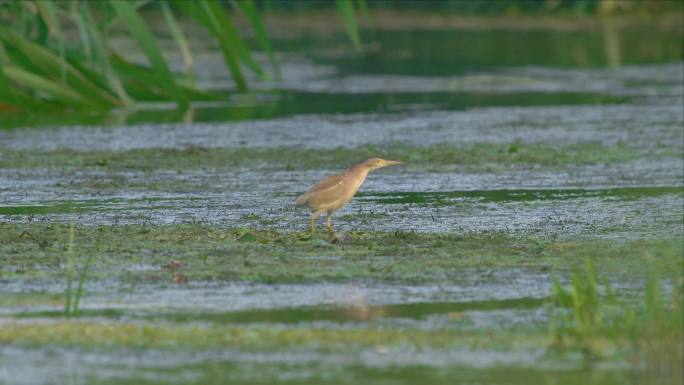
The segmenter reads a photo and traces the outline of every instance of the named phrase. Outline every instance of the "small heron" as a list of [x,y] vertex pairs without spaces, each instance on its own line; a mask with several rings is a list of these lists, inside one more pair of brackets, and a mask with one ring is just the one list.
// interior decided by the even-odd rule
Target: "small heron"
[[332,214],[346,205],[353,197],[364,182],[369,172],[383,167],[405,163],[398,161],[386,160],[375,157],[366,160],[354,166],[339,174],[329,176],[312,187],[306,192],[299,196],[294,202],[295,206],[300,207],[306,206],[311,209],[312,213],[310,220],[310,227],[312,234],[315,230],[315,224],[317,219],[323,212],[327,212],[327,228],[329,233],[333,235]]

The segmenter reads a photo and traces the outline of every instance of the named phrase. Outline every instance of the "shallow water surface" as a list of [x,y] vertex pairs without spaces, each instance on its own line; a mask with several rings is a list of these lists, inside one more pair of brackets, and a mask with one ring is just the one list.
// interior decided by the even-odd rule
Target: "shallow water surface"
[[[540,188],[510,189],[511,184],[490,180],[486,190],[450,190],[456,188],[473,188],[463,184],[469,182],[449,175],[394,172],[372,176],[352,204],[336,214],[338,230],[412,230],[428,232],[451,231],[481,232],[494,230],[548,236],[596,236],[629,237],[682,235],[682,202],[684,192],[681,186],[643,187],[639,186],[599,187],[590,183],[588,188]],[[8,187],[5,194],[15,193],[19,199],[15,204],[0,206],[0,217],[13,221],[56,220],[67,221],[71,218],[83,224],[131,224],[210,223],[221,227],[248,226],[285,229],[300,229],[306,226],[306,211],[294,209],[291,202],[303,185],[316,178],[285,173],[268,185],[257,182],[274,174],[257,172],[246,181],[241,173],[233,176],[211,174],[198,177],[211,186],[216,178],[225,179],[226,191],[214,185],[209,191],[170,192],[118,189],[110,190],[59,188],[46,195],[39,190],[33,193],[19,195],[17,190]],[[535,176],[511,174],[512,179]],[[431,186],[437,191],[414,190]],[[31,178],[14,186],[31,184]],[[480,176],[475,182],[483,183],[487,178]],[[227,182],[235,176],[235,183]]]

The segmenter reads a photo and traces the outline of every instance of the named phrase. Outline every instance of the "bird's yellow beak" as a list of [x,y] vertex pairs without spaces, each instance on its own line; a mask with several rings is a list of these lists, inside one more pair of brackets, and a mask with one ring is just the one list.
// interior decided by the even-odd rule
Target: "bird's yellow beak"
[[404,164],[405,162],[400,161],[388,160],[383,160],[382,168],[383,167],[394,165]]

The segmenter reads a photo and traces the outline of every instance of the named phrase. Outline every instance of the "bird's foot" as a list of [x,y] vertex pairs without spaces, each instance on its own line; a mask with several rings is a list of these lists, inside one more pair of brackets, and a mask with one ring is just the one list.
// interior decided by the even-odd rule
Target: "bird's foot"
[[353,239],[350,234],[346,233],[334,233],[334,232],[329,234],[329,242],[333,243],[334,244],[346,244],[350,243],[354,240]]

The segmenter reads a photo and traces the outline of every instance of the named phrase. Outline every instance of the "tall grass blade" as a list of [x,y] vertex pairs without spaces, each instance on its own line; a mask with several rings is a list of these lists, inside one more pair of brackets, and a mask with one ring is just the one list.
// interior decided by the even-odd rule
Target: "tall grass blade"
[[[104,25],[104,30],[105,32],[110,30],[121,21],[120,14],[114,13],[111,18],[107,19]],[[154,0],[136,0],[127,2],[130,3],[134,10],[136,10],[152,2]],[[106,0],[98,3],[103,4],[107,4]]]
[[[75,293],[75,297],[72,308],[72,312],[74,317],[78,317],[78,313],[79,309],[80,301],[82,297],[84,289],[84,285],[86,281],[95,253],[89,254],[89,256],[81,272],[80,272],[78,285]],[[97,243],[99,245],[99,238]],[[96,250],[98,248],[96,245]]]
[[73,262],[73,254],[74,236],[75,232],[74,228],[74,224],[72,221],[69,226],[68,232],[67,255],[66,253],[67,263],[67,286],[65,296],[66,296],[65,305],[65,314],[66,318],[70,318],[72,314],[72,288],[74,267]]
[[238,59],[254,72],[258,77],[263,78],[264,74],[260,66],[252,57],[250,50],[239,35],[236,28],[228,17],[220,2],[216,1],[198,0],[207,13],[215,20],[214,27],[218,37],[225,39],[226,43],[231,45],[237,55]]
[[[25,109],[36,106],[47,108],[83,107],[104,108],[128,104],[136,100],[151,101],[175,100],[184,108],[192,98],[215,99],[215,95],[195,89],[192,83],[193,59],[186,36],[176,17],[178,9],[188,14],[217,40],[226,64],[239,91],[247,91],[247,83],[242,66],[247,67],[260,78],[266,78],[264,71],[241,36],[220,0],[158,0],[167,25],[178,46],[190,78],[185,78],[172,72],[146,22],[137,11],[155,0],[102,0],[97,2],[80,0],[44,0],[6,1],[0,0],[0,16],[4,23],[0,23],[0,59],[3,63],[0,75],[0,101],[5,107]],[[108,44],[108,30],[122,23],[141,48],[150,63],[144,70],[120,58]],[[267,56],[276,78],[280,78],[280,70],[255,0],[230,0],[234,7],[246,15],[261,47]],[[335,0],[355,48],[361,50],[359,33],[354,12],[355,5],[365,14],[366,0]],[[69,44],[67,31],[76,30],[80,38],[73,44]]]
[[[48,49],[19,36],[4,28],[0,27],[0,41],[12,46],[30,60],[31,66],[40,70],[46,78],[57,78],[61,77],[61,67],[66,71],[66,87],[86,100],[87,104],[115,105],[119,102],[109,92],[96,85],[65,60]],[[35,74],[35,76],[40,76],[40,74]]]
[[17,67],[9,65],[5,65],[3,71],[6,77],[17,83],[24,85],[28,88],[41,92],[48,95],[56,101],[67,105],[76,106],[85,106],[96,107],[97,105],[69,87],[51,80],[39,75],[34,74]]
[[[79,13],[84,21],[93,50],[93,56],[102,72],[105,80],[103,83],[114,93],[117,95],[120,101],[116,104],[130,104],[133,102],[125,91],[120,79],[113,70],[110,59],[109,49],[101,31],[98,26],[90,11],[88,3],[81,3],[79,9]],[[86,76],[93,81],[97,78],[103,78],[98,74],[94,73],[71,61],[72,65],[77,68]]]
[[62,82],[66,82],[65,52],[65,37],[62,31],[58,13],[58,7],[50,0],[36,1],[35,4],[41,16],[47,25],[50,33],[57,42],[59,55],[62,60],[60,68],[60,78]]
[[74,12],[72,16],[76,24],[78,32],[83,48],[83,52],[87,59],[92,60],[92,51],[90,39],[85,23],[80,12]]
[[174,4],[196,19],[199,24],[201,25],[217,38],[221,52],[239,91],[243,92],[247,91],[247,84],[239,65],[238,55],[228,38],[224,34],[220,33],[219,21],[205,2],[190,2],[178,1],[173,3]]
[[367,4],[365,0],[356,0],[356,3],[358,7],[361,14],[369,25],[371,27],[369,28],[374,28],[373,21],[367,6]]
[[274,55],[270,40],[264,26],[261,18],[252,0],[238,0],[240,1],[232,1],[249,19],[256,33],[256,36],[262,48],[266,53],[276,79],[280,81],[281,77],[280,69]]
[[4,71],[3,60],[0,59],[0,104],[4,101],[10,104],[15,104],[15,100],[13,91],[10,85],[9,81],[5,75]]
[[356,22],[356,18],[354,8],[354,4],[352,0],[336,0],[336,5],[339,11],[346,28],[347,32],[355,50],[360,53],[361,47],[359,32],[358,27]]
[[162,1],[160,4],[167,25],[178,47],[185,67],[188,75],[193,76],[193,58],[188,44],[184,34],[177,21],[170,7],[166,1]]
[[133,36],[137,40],[147,57],[153,69],[157,84],[171,100],[176,100],[179,105],[184,108],[188,106],[188,100],[184,92],[176,83],[176,81],[160,51],[157,46],[152,33],[140,16],[136,12],[132,3],[120,0],[112,0],[110,3],[120,17],[123,22],[127,25]]

